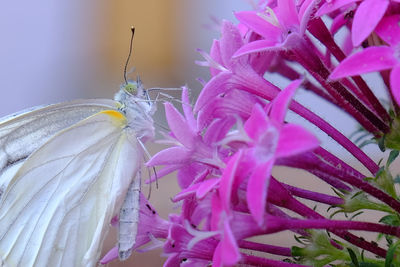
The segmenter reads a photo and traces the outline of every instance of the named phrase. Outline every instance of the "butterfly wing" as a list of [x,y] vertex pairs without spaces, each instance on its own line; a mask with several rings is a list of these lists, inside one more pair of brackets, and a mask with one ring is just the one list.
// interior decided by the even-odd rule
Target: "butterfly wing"
[[112,217],[119,211],[128,187],[134,175],[138,170],[141,157],[135,135],[125,130],[126,122],[125,117],[117,111],[107,110],[94,115],[58,133],[38,149],[26,160],[7,186],[0,204],[0,259],[8,266],[96,266],[101,250],[101,246]]
[[0,199],[5,186],[9,181],[13,177],[23,161],[34,151],[40,147],[52,137],[56,133],[94,114],[104,110],[115,109],[118,102],[112,100],[102,99],[96,99],[92,100],[77,100],[69,102],[51,105],[44,107],[35,107],[0,119]]

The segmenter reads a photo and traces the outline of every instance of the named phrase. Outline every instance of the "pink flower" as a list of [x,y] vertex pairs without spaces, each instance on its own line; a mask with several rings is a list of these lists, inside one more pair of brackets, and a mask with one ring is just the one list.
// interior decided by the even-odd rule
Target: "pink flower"
[[[259,225],[263,225],[263,220],[265,212],[268,186],[272,168],[276,159],[282,157],[287,157],[302,153],[313,149],[319,146],[319,141],[310,133],[300,126],[293,124],[284,124],[284,119],[289,103],[301,81],[296,80],[280,93],[268,107],[266,112],[259,105],[255,105],[251,115],[244,125],[245,131],[251,140],[243,151],[243,156],[238,155],[232,158],[222,176],[220,188],[220,194],[224,199],[225,206],[231,201],[230,197],[235,181],[235,173],[231,174],[233,166],[239,164],[244,164],[243,169],[247,169],[247,174],[242,172],[241,176],[245,176],[250,175],[247,185],[247,201],[249,209],[251,213]],[[237,186],[241,182],[236,182]]]
[[303,38],[309,19],[315,5],[314,1],[304,1],[298,11],[294,0],[277,0],[277,4],[276,8],[272,9],[268,7],[262,12],[254,11],[244,11],[235,13],[237,19],[251,30],[263,37],[263,39],[250,42],[242,47],[235,53],[234,57],[238,57],[245,54],[264,51],[274,51],[285,50],[293,46]]
[[188,93],[185,87],[182,92],[182,100],[184,113],[184,117],[169,103],[165,103],[165,110],[168,123],[172,133],[172,140],[175,145],[156,154],[147,164],[148,166],[163,165],[167,165],[163,169],[159,171],[158,176],[161,177],[178,169],[178,180],[179,184],[182,188],[186,188],[195,180],[200,179],[210,171],[221,163],[216,150],[211,144],[224,136],[226,132],[232,126],[224,124],[224,122],[217,124],[203,136],[202,136],[197,127],[197,124],[192,112],[188,98]]
[[[230,22],[224,22],[222,29],[222,36],[220,40],[213,43],[210,56],[203,53],[209,63],[213,77],[206,83],[198,98],[194,110],[199,115],[199,128],[202,129],[212,122],[214,113],[220,111],[221,115],[228,109],[228,115],[234,111],[240,115],[245,114],[247,118],[252,108],[254,101],[258,102],[257,97],[251,94],[257,92],[267,96],[271,99],[277,95],[279,90],[263,78],[262,75],[269,66],[271,55],[267,54],[253,55],[248,55],[238,58],[232,58],[235,52],[244,45],[244,41],[238,29]],[[236,93],[237,90],[244,91],[248,91],[248,93],[244,92]],[[233,100],[225,102],[225,98]],[[249,90],[254,90],[254,92],[249,92]]]
[[[365,0],[360,3],[355,12],[352,27],[352,42],[354,46],[358,46],[371,34],[382,19],[384,15],[388,9],[390,2],[400,2],[400,0]],[[335,0],[324,3],[318,11],[316,15],[321,16],[343,7],[347,6],[353,3],[358,2],[357,0]]]
[[383,18],[377,27],[375,32],[390,46],[378,46],[370,47],[350,56],[341,62],[330,75],[329,78],[334,79],[357,75],[370,72],[391,69],[390,79],[391,91],[397,103],[400,103],[400,28],[399,24],[400,20],[400,15],[394,15],[392,16]]
[[[167,237],[169,226],[170,228],[170,222],[167,221],[160,218],[155,210],[148,202],[141,192],[140,197],[140,218],[138,228],[138,232],[136,238],[136,242],[132,250],[136,250],[140,247],[152,241],[152,239],[159,238],[165,239]],[[109,251],[100,261],[101,264],[106,264],[118,258],[118,247],[116,246]]]

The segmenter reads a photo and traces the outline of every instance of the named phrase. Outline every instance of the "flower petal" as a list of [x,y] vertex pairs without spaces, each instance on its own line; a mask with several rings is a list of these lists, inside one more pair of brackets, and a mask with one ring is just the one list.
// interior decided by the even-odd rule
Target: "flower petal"
[[[214,40],[212,45],[210,49],[210,57],[216,62],[222,65],[223,64],[222,62],[220,48],[220,41],[218,40]],[[216,76],[217,74],[221,72],[221,70],[211,67],[210,68],[210,72],[212,76]]]
[[190,127],[188,127],[188,124],[185,119],[180,113],[173,105],[169,103],[165,103],[165,111],[167,120],[170,128],[177,140],[186,147],[191,148],[193,147],[193,140],[195,135],[196,135]]
[[400,43],[400,14],[395,15],[383,18],[376,28],[375,31],[383,40],[392,46],[396,45]]
[[281,29],[271,24],[266,20],[260,16],[257,12],[253,11],[243,11],[241,12],[237,12],[234,14],[238,20],[250,29],[267,39],[272,39],[276,41],[278,40],[278,39],[281,35]]
[[192,153],[186,149],[182,147],[170,147],[159,152],[150,159],[147,163],[148,166],[163,165],[184,164],[186,164],[188,160],[189,160]]
[[286,29],[288,30],[289,29],[293,31],[293,26],[298,27],[299,23],[299,20],[297,10],[295,3],[295,1],[291,0],[278,0],[277,3],[277,7],[279,11],[277,15],[279,19],[280,24]]
[[107,264],[112,261],[116,259],[118,256],[118,246],[115,246],[107,252],[105,256],[100,260],[100,264]]
[[235,264],[239,261],[241,257],[238,246],[229,224],[229,220],[225,220],[224,223],[223,239],[220,242],[222,243],[220,249],[219,253],[221,253],[221,257],[223,266],[231,266]]
[[348,76],[352,76],[370,72],[383,70],[393,68],[398,62],[394,55],[394,51],[391,47],[383,46],[378,47],[370,47],[348,57],[339,64],[331,74],[329,78],[334,80]]
[[236,51],[233,56],[234,58],[238,57],[252,53],[270,51],[278,51],[283,49],[283,47],[279,45],[278,46],[276,41],[272,39],[268,39],[264,40],[259,40],[251,42],[247,44],[246,44]]
[[267,116],[265,112],[260,105],[256,104],[258,105],[254,105],[251,116],[249,118],[244,124],[244,128],[246,132],[249,137],[255,140],[257,140],[259,136],[263,135],[266,130],[270,124],[269,124]]
[[232,23],[228,21],[224,21],[222,26],[222,30],[220,42],[220,48],[221,58],[224,66],[231,68],[231,59],[234,53],[242,46],[243,46],[243,41],[240,33],[238,29]]
[[400,64],[393,68],[390,75],[390,77],[391,91],[396,102],[400,105]]
[[271,112],[269,117],[279,125],[283,123],[289,105],[297,89],[303,81],[302,79],[298,79],[293,81],[292,81],[284,90],[279,93],[277,97],[273,100],[271,108]]
[[305,32],[307,28],[308,23],[313,16],[314,18],[315,9],[319,2],[314,0],[305,0],[301,5],[300,10],[299,8],[299,13],[298,18],[299,16],[300,24],[299,31],[300,35],[303,35]]
[[318,139],[311,133],[302,127],[294,124],[287,124],[283,126],[280,135],[278,145],[276,152],[276,157],[286,157],[291,156],[305,152],[314,149],[318,147],[320,143]]
[[354,46],[359,46],[374,30],[382,18],[386,11],[389,5],[389,0],[363,0],[360,4],[355,13],[353,22],[352,27],[352,41]]
[[196,124],[197,124],[193,114],[192,107],[189,100],[189,92],[187,87],[185,86],[183,87],[182,88],[182,108],[188,125],[192,131],[193,132],[197,131],[196,130]]
[[336,10],[340,8],[355,2],[358,0],[335,0],[333,1],[326,1],[317,12],[316,15],[317,16],[321,16]]
[[213,189],[220,183],[221,179],[217,178],[213,178],[215,179],[208,179],[201,183],[196,193],[196,197],[199,199],[201,199],[205,197],[207,193],[208,193]]
[[221,177],[221,180],[219,188],[219,193],[223,209],[224,208],[228,215],[230,208],[232,190],[232,187],[234,183],[235,179],[236,171],[237,169],[242,156],[242,150],[239,150],[229,161]]
[[269,180],[274,161],[273,158],[267,162],[257,165],[249,179],[247,187],[247,201],[250,212],[260,227],[264,222],[264,217],[267,198],[267,193],[269,182]]
[[206,85],[202,90],[197,100],[195,105],[194,112],[197,112],[202,108],[215,97],[219,94],[223,93],[226,89],[226,85],[228,81],[232,76],[232,73],[228,72],[223,72],[213,77]]

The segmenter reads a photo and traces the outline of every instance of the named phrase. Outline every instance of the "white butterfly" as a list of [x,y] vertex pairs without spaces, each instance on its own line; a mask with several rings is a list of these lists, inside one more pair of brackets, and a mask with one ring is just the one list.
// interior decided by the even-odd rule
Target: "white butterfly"
[[154,135],[152,116],[154,109],[140,83],[128,83],[115,95],[115,100],[80,100],[37,108],[0,119],[0,266],[95,266],[100,256],[102,244],[108,230],[111,219],[121,211],[120,220],[119,252],[121,260],[127,258],[135,241],[139,216],[140,169],[142,162],[142,143]]

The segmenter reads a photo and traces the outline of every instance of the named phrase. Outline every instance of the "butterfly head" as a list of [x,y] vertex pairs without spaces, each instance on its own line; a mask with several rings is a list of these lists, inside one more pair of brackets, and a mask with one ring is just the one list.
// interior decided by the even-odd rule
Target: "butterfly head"
[[151,138],[154,136],[154,132],[152,116],[155,111],[155,107],[147,92],[144,88],[140,78],[135,81],[128,81],[121,86],[119,92],[115,96],[115,100],[119,101],[119,110],[124,113],[128,120],[128,126],[134,130],[139,138]]

